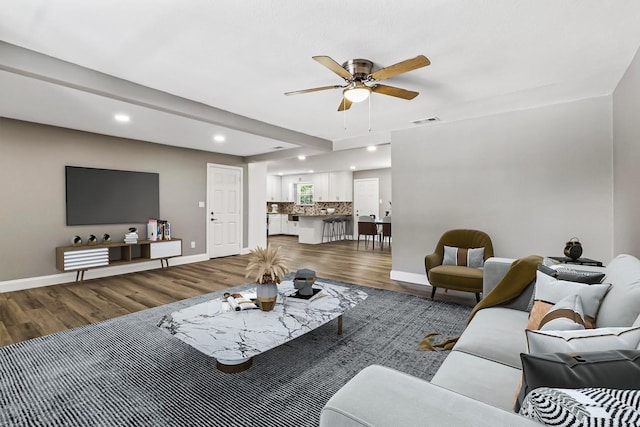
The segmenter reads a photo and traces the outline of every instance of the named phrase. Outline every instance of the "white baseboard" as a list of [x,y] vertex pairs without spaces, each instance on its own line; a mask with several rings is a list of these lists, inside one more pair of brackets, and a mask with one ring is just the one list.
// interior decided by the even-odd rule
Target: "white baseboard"
[[391,270],[390,277],[393,280],[410,283],[422,285],[431,286],[427,279],[426,274],[422,274],[406,272],[403,271]]
[[[76,273],[70,272],[51,275],[4,281],[0,282],[0,293],[16,291],[21,290],[67,283],[75,281]],[[109,267],[92,269],[85,271],[85,279],[90,279],[106,277],[135,272],[156,269],[160,268],[160,260],[155,260],[151,261]],[[179,265],[205,261],[209,259],[206,254],[195,255],[170,258],[169,265]]]

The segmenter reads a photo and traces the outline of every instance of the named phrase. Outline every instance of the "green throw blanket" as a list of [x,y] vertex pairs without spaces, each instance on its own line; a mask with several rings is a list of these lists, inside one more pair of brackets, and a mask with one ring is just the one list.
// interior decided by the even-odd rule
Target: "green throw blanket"
[[[518,297],[536,278],[537,264],[541,262],[543,258],[536,255],[531,255],[526,257],[520,258],[514,261],[505,275],[492,291],[483,298],[473,309],[466,323],[469,324],[477,312],[482,309],[510,303]],[[437,343],[433,343],[434,337],[441,335],[437,333],[428,333],[419,344],[420,349],[424,351],[434,351],[451,350],[457,341],[459,337],[447,337],[444,341]]]

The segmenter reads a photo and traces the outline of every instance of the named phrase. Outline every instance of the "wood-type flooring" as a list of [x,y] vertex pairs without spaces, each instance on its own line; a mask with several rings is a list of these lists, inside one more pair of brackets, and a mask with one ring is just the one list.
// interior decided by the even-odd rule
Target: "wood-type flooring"
[[[248,262],[248,255],[237,255],[196,263],[173,266],[167,269],[157,269],[91,280],[91,269],[86,273],[84,281],[4,293],[0,293],[0,346],[6,345],[97,322],[134,312],[249,282],[245,277],[245,268]],[[355,241],[350,240],[314,245],[299,244],[295,236],[273,236],[268,239],[272,245],[281,246],[281,250],[289,260],[288,265],[292,272],[303,267],[315,270],[317,276],[367,286],[414,294],[426,298],[430,295],[430,287],[415,285],[393,281],[389,278],[391,267],[391,252],[386,244],[384,250],[365,248],[362,241],[357,251]],[[436,299],[453,301],[470,305],[475,303],[473,294],[450,291],[446,293],[439,290]]]

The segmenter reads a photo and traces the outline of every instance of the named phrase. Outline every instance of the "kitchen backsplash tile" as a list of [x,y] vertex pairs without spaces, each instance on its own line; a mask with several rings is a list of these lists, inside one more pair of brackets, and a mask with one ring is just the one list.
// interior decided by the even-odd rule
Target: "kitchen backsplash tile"
[[[322,215],[321,209],[332,208],[336,209],[335,214],[342,215],[352,215],[353,202],[318,202],[311,206],[296,205],[295,203],[289,202],[278,203],[278,213],[285,214]],[[271,212],[271,207],[272,203],[267,203],[267,212]]]

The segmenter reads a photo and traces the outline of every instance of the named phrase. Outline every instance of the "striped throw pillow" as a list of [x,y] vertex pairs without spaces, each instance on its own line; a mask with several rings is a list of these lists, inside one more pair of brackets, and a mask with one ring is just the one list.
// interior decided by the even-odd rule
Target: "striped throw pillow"
[[466,266],[476,268],[482,268],[484,264],[484,247],[480,248],[461,248],[448,246],[444,245],[444,252],[443,265],[449,265]]

